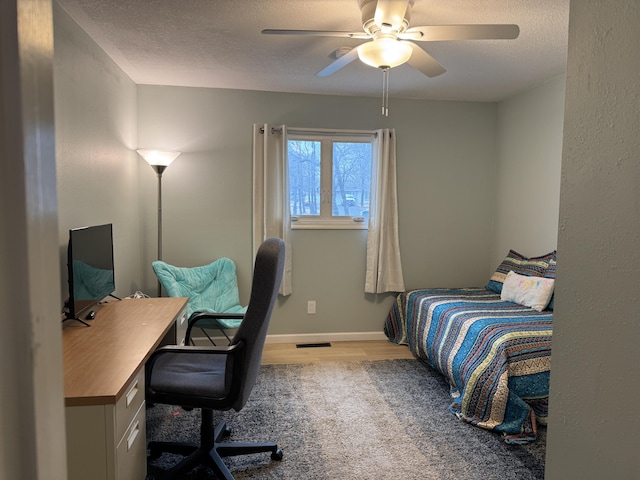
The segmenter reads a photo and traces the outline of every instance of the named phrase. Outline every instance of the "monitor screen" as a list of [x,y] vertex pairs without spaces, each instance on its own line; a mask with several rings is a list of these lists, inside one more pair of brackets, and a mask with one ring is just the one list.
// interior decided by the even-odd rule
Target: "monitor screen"
[[85,227],[69,230],[69,238],[67,263],[68,269],[69,299],[65,309],[66,317],[78,319],[100,301],[115,291],[112,224]]

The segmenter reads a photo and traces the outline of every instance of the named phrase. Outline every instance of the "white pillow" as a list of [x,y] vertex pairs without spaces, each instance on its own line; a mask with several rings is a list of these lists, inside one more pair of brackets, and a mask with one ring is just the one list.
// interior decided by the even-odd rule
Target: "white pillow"
[[505,278],[501,294],[501,299],[505,301],[509,301],[532,308],[537,311],[543,311],[547,306],[552,296],[554,288],[554,279],[531,276],[526,276],[510,271]]

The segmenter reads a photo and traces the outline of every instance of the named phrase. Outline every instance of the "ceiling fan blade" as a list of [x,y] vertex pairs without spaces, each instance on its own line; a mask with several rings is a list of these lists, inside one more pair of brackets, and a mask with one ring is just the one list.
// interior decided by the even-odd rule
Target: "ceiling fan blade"
[[372,37],[365,32],[334,31],[308,30],[287,30],[269,29],[265,29],[260,32],[266,35],[287,35],[310,36],[319,36],[342,37],[360,39],[368,39]]
[[358,58],[357,47],[352,49],[348,52],[334,61],[316,74],[316,76],[320,77],[324,77],[329,76],[353,61]]
[[505,39],[516,39],[519,35],[520,30],[517,24],[479,24],[477,25],[445,25],[423,26],[413,27],[398,35],[399,38],[417,41],[438,41],[461,40]]
[[412,45],[413,51],[410,58],[407,63],[421,72],[428,77],[432,78],[440,75],[446,72],[445,68],[429,54],[417,45],[408,41]]
[[374,17],[374,23],[384,31],[385,29],[398,31],[403,23],[409,1],[407,0],[378,0]]

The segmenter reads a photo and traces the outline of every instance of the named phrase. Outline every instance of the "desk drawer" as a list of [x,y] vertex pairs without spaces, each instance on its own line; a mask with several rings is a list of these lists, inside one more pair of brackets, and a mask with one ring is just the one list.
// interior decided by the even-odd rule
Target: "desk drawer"
[[115,418],[116,422],[115,441],[119,442],[143,403],[145,394],[145,371],[142,367],[127,387],[124,393],[115,405]]
[[146,414],[144,402],[140,407],[119,443],[116,450],[116,479],[121,480],[144,480],[146,476]]

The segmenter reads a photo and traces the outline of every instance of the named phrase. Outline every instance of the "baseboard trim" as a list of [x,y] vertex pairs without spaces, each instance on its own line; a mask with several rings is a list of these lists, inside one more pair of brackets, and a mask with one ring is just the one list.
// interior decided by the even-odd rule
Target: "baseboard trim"
[[[376,331],[372,332],[347,332],[325,333],[303,334],[287,334],[267,335],[265,344],[282,344],[289,343],[293,344],[304,343],[319,343],[349,341],[373,341],[388,340],[383,331]],[[217,345],[227,345],[227,340],[223,336],[211,337]],[[209,343],[206,337],[193,337],[194,341],[199,345],[205,345]]]
[[322,343],[329,342],[352,341],[361,341],[388,340],[384,332],[337,332],[335,333],[296,334],[290,334],[268,335],[265,342],[269,344],[288,343],[296,344],[299,343]]

